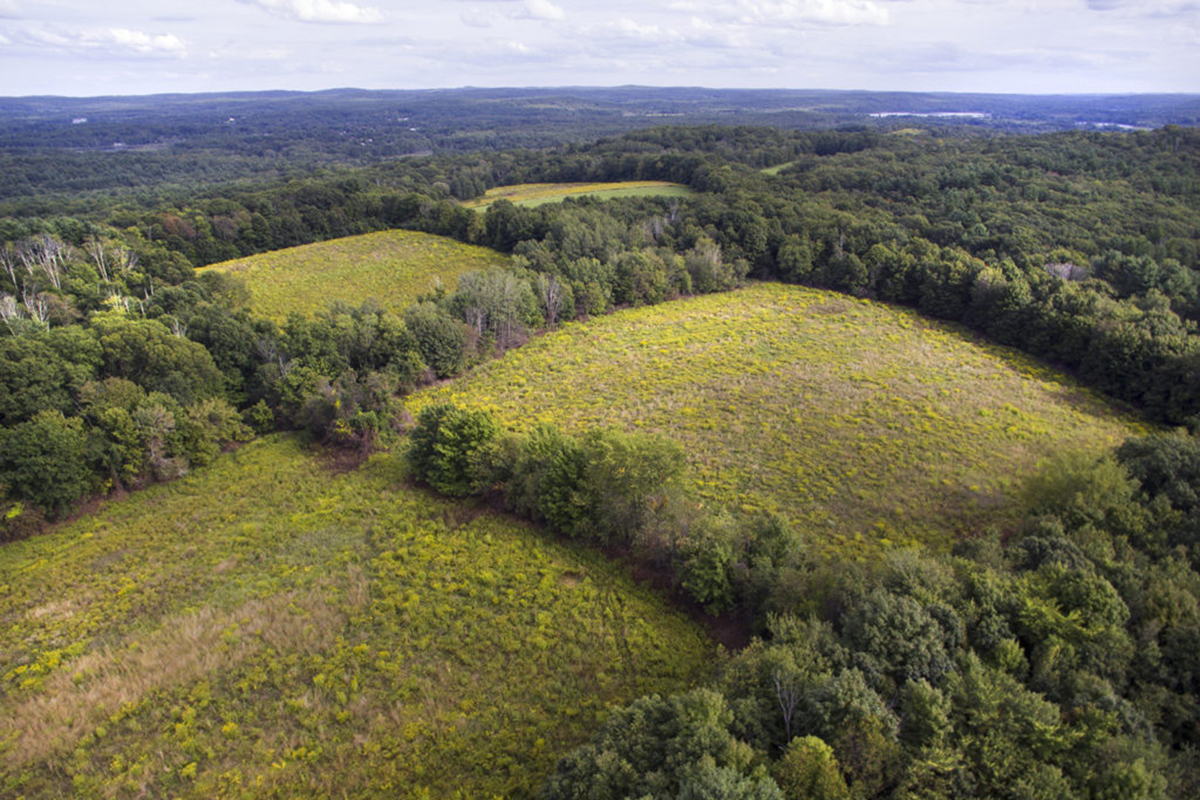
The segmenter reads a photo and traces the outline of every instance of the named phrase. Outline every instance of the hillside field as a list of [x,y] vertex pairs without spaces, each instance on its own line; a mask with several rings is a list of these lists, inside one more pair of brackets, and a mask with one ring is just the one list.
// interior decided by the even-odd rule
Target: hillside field
[[708,503],[753,513],[782,512],[818,545],[860,554],[911,541],[946,548],[956,534],[1010,521],[1017,512],[1015,494],[1039,460],[1068,449],[1102,452],[1143,428],[1067,378],[1011,350],[981,344],[957,328],[930,321],[913,312],[827,292],[763,283],[739,291],[624,311],[563,327],[455,381],[410,396],[409,411],[442,401],[491,410],[506,426],[520,431],[547,420],[576,433],[596,425],[663,434],[681,443],[693,468],[697,492]]
[[341,474],[286,436],[248,443],[198,474],[139,492],[38,537],[0,547],[0,797],[89,797],[529,797],[559,757],[592,733],[610,706],[646,693],[678,691],[708,674],[716,650],[696,626],[597,554],[561,545],[544,534],[475,507],[444,501],[404,485],[397,455],[379,455],[360,470]]
[[272,319],[283,320],[290,312],[309,313],[324,309],[330,302],[341,301],[356,307],[369,299],[376,299],[384,308],[399,311],[432,289],[435,279],[451,290],[464,272],[507,266],[509,257],[486,248],[464,244],[450,238],[406,230],[390,230],[299,246],[220,263],[203,269],[225,271],[243,278],[250,290],[252,311]]
[[507,199],[519,206],[533,207],[548,203],[560,201],[567,197],[578,197],[587,196],[602,200],[623,197],[638,197],[655,196],[680,197],[694,194],[693,190],[680,184],[661,181],[629,181],[610,183],[533,183],[498,187],[488,190],[483,197],[465,201],[464,206],[481,210],[501,199]]

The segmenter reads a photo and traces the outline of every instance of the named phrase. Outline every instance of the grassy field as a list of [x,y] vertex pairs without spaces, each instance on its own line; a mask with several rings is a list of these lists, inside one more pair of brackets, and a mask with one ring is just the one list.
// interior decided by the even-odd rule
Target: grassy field
[[797,161],[790,161],[760,169],[759,171],[764,174],[771,175],[776,175],[785,169],[797,163]]
[[599,199],[609,199],[622,197],[667,196],[688,196],[694,194],[693,190],[680,184],[660,181],[631,181],[612,183],[567,183],[563,184],[543,183],[523,184],[493,188],[487,191],[483,197],[467,201],[462,204],[469,208],[484,209],[499,199],[507,199],[519,206],[534,207],[545,203],[558,202],[567,197],[590,196]]
[[507,265],[509,257],[485,248],[463,244],[452,239],[413,231],[391,230],[323,242],[266,253],[210,266],[204,269],[230,272],[244,278],[250,291],[252,309],[261,315],[281,321],[290,312],[310,313],[324,308],[333,301],[342,301],[356,306],[371,298],[378,300],[385,308],[400,310],[431,289],[435,278],[452,290],[460,275],[469,271]]
[[1122,440],[1139,428],[1077,384],[1012,351],[979,344],[955,328],[926,320],[913,312],[804,288],[765,284],[734,292],[632,310],[563,327],[456,381],[410,396],[410,411],[441,400],[491,410],[507,425],[518,430],[549,420],[575,432],[597,425],[663,433],[684,445],[704,501],[749,512],[772,511],[786,515],[815,542],[854,554],[914,541],[945,548],[959,532],[1012,519],[1014,490],[1039,459],[1073,447],[1097,452]]
[[398,456],[380,455],[359,471],[338,474],[287,437],[249,443],[197,475],[146,490],[40,537],[0,547],[0,796],[8,798],[239,797],[369,798],[529,796],[559,756],[593,732],[607,707],[647,692],[677,690],[708,674],[715,649],[695,626],[597,555],[555,543],[543,534],[475,507],[439,500],[402,484]]

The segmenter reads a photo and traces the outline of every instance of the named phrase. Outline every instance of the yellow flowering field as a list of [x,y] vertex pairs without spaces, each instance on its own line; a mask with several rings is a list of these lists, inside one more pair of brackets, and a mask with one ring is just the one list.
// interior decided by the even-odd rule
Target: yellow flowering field
[[682,443],[693,469],[698,494],[707,503],[752,513],[777,512],[789,517],[815,544],[858,555],[912,542],[946,548],[956,535],[1012,521],[1015,493],[1039,460],[1069,448],[1099,452],[1142,430],[1137,423],[1073,381],[1012,350],[981,344],[961,329],[922,318],[915,312],[826,292],[776,284],[757,284],[739,291],[630,310],[562,327],[457,380],[410,396],[409,411],[441,401],[490,410],[507,426],[522,431],[543,420],[577,432],[596,425],[664,434]]
[[659,181],[627,181],[606,183],[532,183],[498,187],[488,190],[483,197],[465,201],[463,205],[470,208],[483,209],[500,199],[508,199],[516,205],[531,207],[546,203],[560,201],[566,197],[591,196],[601,200],[623,197],[664,196],[689,196],[695,192],[682,184]]
[[590,736],[609,707],[649,692],[676,692],[710,675],[716,649],[695,625],[601,557],[478,507],[444,500],[405,486],[399,455],[379,455],[357,472],[337,473],[290,438],[276,436],[246,444],[196,475],[147,489],[35,538],[0,547],[0,797],[366,798],[531,796],[559,757]]
[[231,273],[245,280],[251,295],[251,309],[262,316],[282,321],[290,312],[311,313],[322,309],[335,300],[357,306],[373,298],[384,307],[398,312],[431,289],[437,279],[450,290],[464,272],[507,266],[509,257],[486,248],[464,244],[450,238],[406,230],[389,230],[284,249],[204,267]]

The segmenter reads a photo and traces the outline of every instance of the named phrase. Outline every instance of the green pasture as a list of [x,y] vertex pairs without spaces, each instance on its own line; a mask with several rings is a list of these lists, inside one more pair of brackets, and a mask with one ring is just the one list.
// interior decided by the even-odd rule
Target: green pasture
[[137,493],[35,538],[0,547],[0,797],[320,798],[530,797],[557,759],[593,733],[609,707],[649,692],[675,692],[708,675],[716,651],[697,627],[601,557],[476,506],[444,501],[405,485],[398,455],[379,455],[358,471],[343,472],[289,438],[271,437],[227,454],[201,473]]
[[464,206],[481,210],[501,199],[506,199],[519,206],[533,207],[547,203],[558,202],[566,198],[587,196],[603,200],[624,197],[646,197],[650,196],[685,197],[694,194],[693,190],[681,184],[659,181],[629,181],[608,183],[543,183],[521,184],[494,188],[487,191],[483,197],[464,202]]
[[1074,381],[1012,350],[982,344],[961,329],[921,318],[917,313],[827,292],[763,283],[738,291],[626,311],[564,326],[455,381],[414,394],[407,403],[414,414],[427,404],[445,401],[492,411],[505,425],[521,431],[546,420],[574,432],[601,425],[662,434],[681,442],[693,467],[696,493],[707,503],[751,513],[776,512],[787,516],[814,542],[854,553],[916,542],[942,548],[956,536],[1011,522],[1017,512],[1016,492],[1039,460],[1065,450],[1103,451],[1143,428]]
[[330,302],[341,301],[357,307],[369,299],[377,300],[384,308],[399,311],[427,292],[439,281],[451,290],[464,272],[506,266],[509,257],[486,248],[464,244],[446,237],[405,230],[390,230],[294,247],[209,266],[204,269],[225,271],[244,279],[250,292],[252,311],[279,321],[292,312],[308,314],[324,309]]

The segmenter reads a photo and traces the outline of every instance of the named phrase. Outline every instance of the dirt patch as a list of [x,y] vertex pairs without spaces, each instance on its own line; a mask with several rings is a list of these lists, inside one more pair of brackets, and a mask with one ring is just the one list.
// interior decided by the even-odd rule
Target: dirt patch
[[371,453],[353,449],[349,449],[320,445],[314,445],[312,451],[317,462],[324,471],[333,475],[340,475],[355,471],[369,459]]

